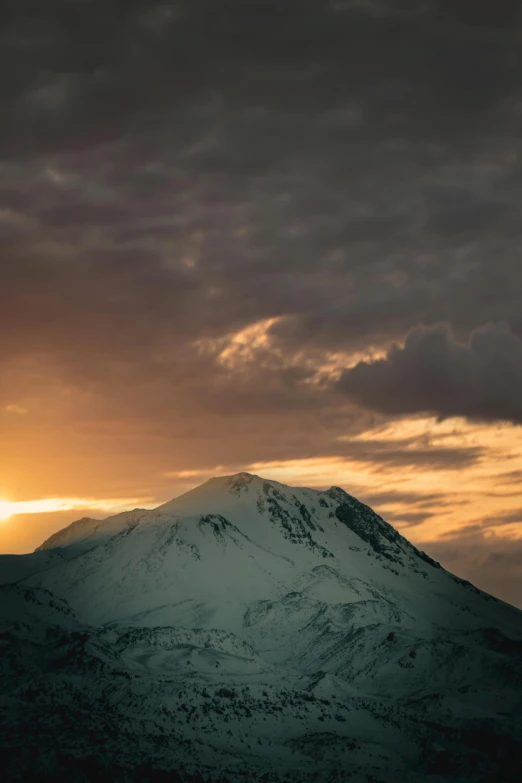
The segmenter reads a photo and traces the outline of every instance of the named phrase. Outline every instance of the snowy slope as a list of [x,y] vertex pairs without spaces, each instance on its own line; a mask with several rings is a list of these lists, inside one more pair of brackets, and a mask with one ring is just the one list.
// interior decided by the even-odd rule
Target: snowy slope
[[[445,780],[480,781],[480,775],[507,775],[522,736],[522,613],[453,576],[408,542],[374,512],[338,487],[323,491],[289,487],[245,473],[215,479],[152,511],[137,509],[102,521],[83,519],[51,537],[18,571],[9,560],[11,587],[2,587],[6,607],[33,595],[66,597],[68,608],[63,620],[43,605],[37,609],[38,620],[19,624],[17,645],[34,662],[33,627],[51,627],[39,670],[30,677],[40,683],[42,704],[34,713],[58,706],[72,686],[90,706],[104,704],[104,722],[110,715],[127,726],[127,740],[105,749],[101,763],[130,769],[153,756],[156,768],[218,775],[233,781],[268,774],[272,780],[368,780],[396,781]],[[23,692],[19,673],[2,680],[12,706]],[[56,639],[74,651],[57,674],[49,665],[56,657]],[[84,756],[90,745],[62,725],[64,735]],[[12,707],[20,734],[25,730],[24,710]]]

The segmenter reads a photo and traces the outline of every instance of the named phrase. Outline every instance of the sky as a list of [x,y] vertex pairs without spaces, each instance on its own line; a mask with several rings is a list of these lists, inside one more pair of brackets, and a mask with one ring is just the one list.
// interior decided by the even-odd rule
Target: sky
[[30,552],[51,533],[82,516],[102,517],[126,508],[154,506],[214,476],[246,470],[288,483],[320,487],[339,485],[371,505],[406,536],[453,572],[522,607],[522,65],[522,16],[519,0],[165,0],[4,0],[0,16],[0,552]]

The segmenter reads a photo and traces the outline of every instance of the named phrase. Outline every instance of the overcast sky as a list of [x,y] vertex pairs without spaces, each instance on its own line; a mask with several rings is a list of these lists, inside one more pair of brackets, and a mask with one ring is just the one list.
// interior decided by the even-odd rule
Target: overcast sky
[[0,496],[23,513],[0,522],[0,550],[29,551],[51,532],[84,513],[159,503],[214,474],[246,469],[274,478],[317,486],[340,484],[366,501],[451,570],[522,606],[522,256],[522,17],[518,0],[192,0],[177,2],[120,0],[4,0],[0,12]]

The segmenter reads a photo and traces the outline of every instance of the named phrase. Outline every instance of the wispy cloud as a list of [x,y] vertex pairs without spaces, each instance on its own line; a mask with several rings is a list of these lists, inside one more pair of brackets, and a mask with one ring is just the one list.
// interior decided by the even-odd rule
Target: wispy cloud
[[142,507],[154,507],[155,503],[151,503],[151,497],[142,499],[136,498],[105,499],[85,498],[50,498],[16,501],[0,500],[0,522],[13,516],[31,514],[43,514],[53,512],[68,511],[76,509],[89,509],[95,512],[113,513],[134,507],[138,504]]
[[28,413],[28,409],[18,404],[13,403],[5,406],[5,410],[9,413],[20,415],[24,415]]

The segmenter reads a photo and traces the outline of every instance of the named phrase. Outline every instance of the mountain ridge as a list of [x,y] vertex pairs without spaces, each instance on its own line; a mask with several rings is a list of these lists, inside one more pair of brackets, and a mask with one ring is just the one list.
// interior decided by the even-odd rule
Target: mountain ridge
[[[153,510],[135,509],[103,520],[82,519],[49,538],[27,562],[15,584],[0,589],[4,600],[28,619],[17,624],[0,609],[0,621],[20,659],[31,661],[26,674],[8,654],[0,697],[6,699],[18,737],[28,728],[23,713],[27,693],[39,689],[32,715],[38,724],[46,710],[59,715],[70,689],[98,715],[99,703],[127,729],[119,750],[102,739],[104,765],[124,763],[129,778],[151,753],[158,772],[177,770],[229,780],[318,781],[372,779],[386,783],[448,780],[472,783],[495,779],[519,752],[522,729],[522,613],[459,579],[411,544],[373,510],[337,486],[322,490],[287,486],[251,474],[241,473],[210,480]],[[84,756],[94,748],[62,722],[61,732]],[[39,770],[50,750],[33,737],[34,767]],[[498,751],[480,739],[487,730],[497,738]],[[92,726],[83,713],[78,725]]]

